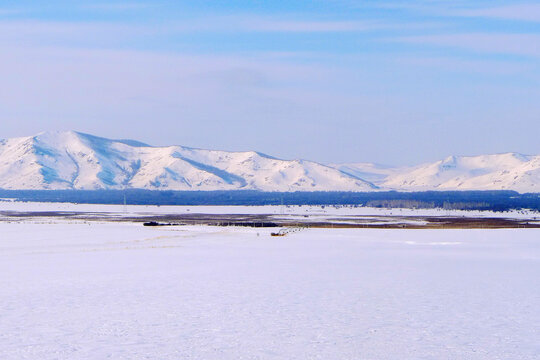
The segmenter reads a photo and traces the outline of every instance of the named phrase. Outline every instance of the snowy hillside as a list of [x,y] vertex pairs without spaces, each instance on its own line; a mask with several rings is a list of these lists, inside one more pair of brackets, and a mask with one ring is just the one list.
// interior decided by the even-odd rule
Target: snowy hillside
[[391,175],[397,173],[400,169],[377,164],[369,163],[350,163],[346,164],[331,164],[331,166],[339,170],[344,173],[349,174],[353,176],[361,178],[372,183],[379,183],[383,181]]
[[45,132],[33,137],[15,138],[0,141],[0,188],[7,189],[111,189],[134,188],[158,190],[226,190],[245,189],[269,191],[366,191],[376,188],[371,183],[333,168],[313,162],[300,160],[286,161],[255,152],[231,152],[197,149],[179,146],[153,147],[131,140],[111,140],[77,132]]
[[530,156],[513,153],[464,157],[452,156],[439,161],[406,168],[389,168],[377,166],[370,164],[343,164],[334,166],[342,171],[368,180],[383,189],[391,189],[409,191],[442,190],[514,190],[522,193],[531,192],[540,192],[540,156]]
[[411,167],[395,168],[368,163],[335,164],[328,166],[314,162],[301,160],[282,160],[256,152],[232,152],[198,149],[179,146],[153,147],[134,140],[111,140],[77,132],[44,132],[36,136],[0,140],[0,189],[115,189],[132,188],[156,190],[236,190],[287,191],[362,191],[385,190],[412,191],[441,190],[514,190],[520,192],[540,192],[540,156],[530,156],[513,153],[467,157],[449,157],[443,160]]

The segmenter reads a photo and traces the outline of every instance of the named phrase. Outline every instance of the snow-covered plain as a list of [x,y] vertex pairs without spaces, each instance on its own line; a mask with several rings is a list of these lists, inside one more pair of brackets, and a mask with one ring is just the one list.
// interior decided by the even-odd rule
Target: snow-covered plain
[[24,222],[0,223],[0,359],[446,359],[538,359],[540,355],[539,335],[540,321],[540,229],[487,230],[386,230],[364,229],[309,229],[278,238],[270,237],[267,229],[199,227],[150,228],[128,223],[67,223],[51,221],[49,225]]
[[47,212],[51,211],[64,212],[91,212],[108,214],[112,216],[131,216],[155,214],[185,214],[189,213],[212,214],[278,214],[305,216],[303,215],[328,217],[337,216],[451,216],[485,217],[496,218],[531,219],[540,219],[540,212],[532,210],[514,210],[503,212],[499,212],[475,210],[449,210],[440,208],[426,209],[384,208],[341,206],[298,205],[288,206],[172,206],[136,205],[83,204],[67,203],[31,202],[10,201],[11,199],[0,199],[0,211],[35,212]]

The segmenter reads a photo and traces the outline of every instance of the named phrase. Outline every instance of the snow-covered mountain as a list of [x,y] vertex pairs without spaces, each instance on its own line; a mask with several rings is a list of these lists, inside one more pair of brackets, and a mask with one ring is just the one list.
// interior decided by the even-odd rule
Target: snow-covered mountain
[[346,163],[344,164],[331,164],[329,165],[337,169],[346,174],[361,178],[374,184],[384,182],[385,179],[399,171],[399,169],[383,165],[371,163]]
[[370,181],[382,189],[391,189],[405,191],[445,190],[514,190],[522,193],[529,192],[540,192],[540,156],[532,156],[513,153],[462,157],[451,156],[443,160],[411,167],[399,168],[391,168],[362,163],[332,165],[344,172]]
[[114,189],[133,188],[157,190],[250,190],[273,191],[364,191],[387,190],[410,191],[441,190],[514,190],[520,192],[540,192],[540,156],[531,156],[512,153],[466,157],[449,157],[443,160],[411,167],[395,168],[368,163],[333,164],[328,166],[305,160],[282,160],[256,152],[232,152],[198,149],[180,146],[154,147],[132,140],[112,140],[72,131],[60,132],[44,132],[35,136],[0,140],[0,189]]
[[377,188],[372,184],[351,174],[346,174],[334,168],[313,162],[301,160],[285,161],[256,152],[231,152],[197,149],[180,146],[154,147],[132,140],[111,140],[77,132],[45,132],[32,137],[14,138],[0,141],[0,189],[113,189],[134,188],[158,190],[230,190],[245,189],[269,191],[367,191]]

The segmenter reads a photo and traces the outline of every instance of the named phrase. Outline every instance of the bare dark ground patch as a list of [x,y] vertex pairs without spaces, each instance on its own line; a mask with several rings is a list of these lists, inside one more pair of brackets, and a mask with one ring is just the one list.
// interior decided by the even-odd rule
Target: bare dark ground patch
[[126,216],[108,213],[94,212],[80,212],[58,211],[32,212],[0,211],[0,221],[12,221],[38,219],[121,222],[130,222],[144,224],[148,226],[171,226],[194,225],[227,226],[260,227],[301,227],[324,228],[369,228],[392,229],[492,229],[515,228],[540,228],[540,220],[534,219],[521,219],[490,217],[429,216],[400,216],[376,215],[346,216],[324,219],[302,216],[290,215],[256,214],[204,214],[200,213],[180,214],[158,214],[154,215]]

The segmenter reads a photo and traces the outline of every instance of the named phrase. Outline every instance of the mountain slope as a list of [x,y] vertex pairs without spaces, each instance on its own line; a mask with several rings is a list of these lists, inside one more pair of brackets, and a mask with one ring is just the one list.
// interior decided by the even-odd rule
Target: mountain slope
[[231,190],[242,189],[270,191],[367,191],[375,189],[374,185],[355,176],[346,174],[336,169],[310,161],[296,160],[290,161],[277,159],[257,152],[231,152],[197,149],[179,146],[153,147],[131,140],[111,140],[77,132],[47,132],[31,137],[0,140],[0,188],[7,189],[117,189],[128,188],[178,190]]
[[362,191],[385,190],[412,191],[441,190],[514,190],[520,192],[540,192],[540,156],[531,156],[512,153],[466,157],[451,156],[443,160],[411,167],[395,168],[368,163],[337,164],[326,166],[315,162],[300,160],[282,160],[253,151],[243,152],[232,152],[198,149],[180,146],[154,147],[132,140],[112,140],[71,131],[63,132],[45,132],[35,136],[0,140],[0,189],[115,189],[132,188],[156,190],[250,190],[273,191]]
[[410,191],[443,190],[514,190],[522,193],[529,192],[540,192],[540,156],[531,156],[514,153],[461,157],[452,156],[439,161],[406,168],[388,168],[363,164],[349,164],[333,165],[337,168],[345,172],[354,174],[372,182],[383,189]]
[[346,163],[344,164],[331,164],[330,166],[334,167],[342,172],[353,176],[358,177],[370,182],[374,183],[379,183],[383,181],[391,175],[392,175],[399,171],[399,169],[377,164],[369,163]]

